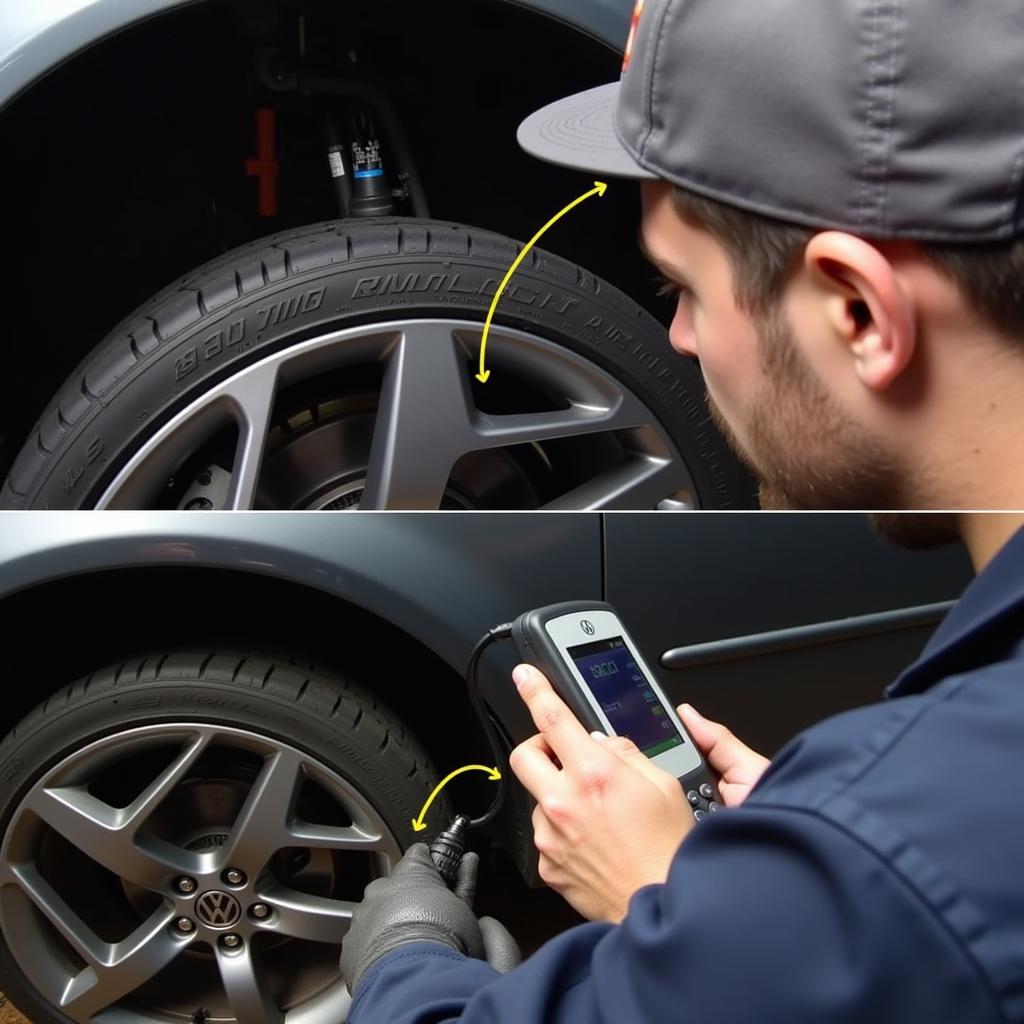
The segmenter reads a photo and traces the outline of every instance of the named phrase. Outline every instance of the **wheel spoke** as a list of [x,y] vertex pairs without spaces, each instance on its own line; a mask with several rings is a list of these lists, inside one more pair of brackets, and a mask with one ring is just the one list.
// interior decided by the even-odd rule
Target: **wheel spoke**
[[169,928],[174,909],[165,907],[156,911],[129,936],[121,942],[107,945],[100,967],[83,970],[68,983],[61,1002],[62,1010],[77,1020],[87,1021],[101,1010],[136,990],[170,964],[188,943],[188,939],[174,936]]
[[77,954],[91,967],[101,964],[104,956],[104,945],[99,938],[68,905],[32,864],[10,865],[10,875],[36,907]]
[[261,980],[267,973],[257,970],[250,943],[245,948],[234,953],[217,948],[217,961],[225,991],[237,1024],[283,1024],[284,1016]]
[[426,323],[403,333],[388,359],[372,443],[365,487],[359,507],[373,509],[434,509],[439,508],[452,467],[459,456],[474,448],[473,408],[468,365],[449,326]]
[[476,429],[478,449],[586,435],[586,434],[639,427],[645,425],[642,413],[633,403],[621,402],[610,408],[595,408],[587,406],[574,405],[568,409],[553,412],[498,416],[478,414]]
[[227,393],[239,419],[239,437],[232,474],[231,487],[227,503],[229,509],[252,509],[264,455],[267,435],[276,394],[278,365],[274,360],[266,364],[258,365],[232,382]]
[[322,943],[339,944],[348,930],[354,909],[352,902],[315,896],[280,887],[276,887],[259,897],[275,911],[270,927],[272,931],[300,939]]
[[39,789],[28,798],[27,807],[89,858],[111,871],[148,888],[154,886],[164,872],[121,831],[121,815],[117,810],[91,796],[85,788],[71,787]]
[[171,962],[189,940],[173,936],[169,928],[174,908],[162,905],[128,937],[117,943],[105,943],[82,920],[32,865],[25,864],[10,867],[10,876],[53,927],[87,965],[65,981],[62,992],[52,994],[66,1014],[76,1020],[86,1021],[102,1009],[122,998],[147,981]]
[[208,743],[208,734],[203,734],[194,738],[169,767],[164,770],[127,808],[115,808],[91,795],[85,786],[63,786],[36,789],[28,798],[26,805],[51,827],[92,860],[125,879],[145,888],[157,889],[170,873],[186,869],[195,858],[160,840],[146,841],[142,846],[135,840],[139,829],[190,769]]
[[291,841],[287,825],[291,818],[294,802],[304,776],[301,759],[295,751],[283,749],[268,756],[239,813],[228,837],[220,852],[222,863],[240,869],[251,877],[255,877],[275,851]]
[[193,766],[209,744],[211,733],[204,732],[193,737],[191,741],[174,760],[124,811],[123,828],[135,831],[140,827],[179,783]]
[[649,457],[633,457],[623,464],[605,472],[544,506],[545,510],[584,509],[589,510],[642,509],[655,509],[660,501],[685,488],[686,477],[680,468],[667,460]]
[[316,825],[295,820],[287,828],[288,846],[335,849],[349,851],[384,851],[390,849],[390,842],[379,832],[368,832],[356,826],[343,827]]

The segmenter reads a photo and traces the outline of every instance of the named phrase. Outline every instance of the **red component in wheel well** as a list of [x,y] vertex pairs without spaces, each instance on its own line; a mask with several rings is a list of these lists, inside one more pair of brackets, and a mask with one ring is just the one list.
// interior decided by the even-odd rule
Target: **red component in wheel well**
[[259,215],[265,217],[272,217],[278,215],[278,186],[277,181],[280,167],[276,152],[276,111],[271,108],[258,108],[257,113],[257,153],[255,157],[249,157],[246,161],[245,168],[247,176],[257,176],[259,185],[258,200]]

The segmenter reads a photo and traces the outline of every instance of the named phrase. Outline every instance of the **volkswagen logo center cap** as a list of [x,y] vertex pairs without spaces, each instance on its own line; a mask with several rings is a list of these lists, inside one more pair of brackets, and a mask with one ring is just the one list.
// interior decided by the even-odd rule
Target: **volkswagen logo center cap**
[[212,928],[228,928],[234,926],[241,916],[241,906],[238,900],[227,892],[214,890],[203,893],[196,902],[196,913],[202,923]]

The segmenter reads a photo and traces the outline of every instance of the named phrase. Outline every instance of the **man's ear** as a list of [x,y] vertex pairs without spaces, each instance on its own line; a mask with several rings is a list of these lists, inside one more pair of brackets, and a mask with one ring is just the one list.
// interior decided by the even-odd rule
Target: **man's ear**
[[916,346],[916,321],[913,304],[901,285],[894,267],[878,249],[863,239],[837,230],[816,234],[807,245],[804,256],[805,267],[822,294],[828,320],[837,336],[848,345],[859,378],[865,386],[876,391],[886,390],[910,364]]

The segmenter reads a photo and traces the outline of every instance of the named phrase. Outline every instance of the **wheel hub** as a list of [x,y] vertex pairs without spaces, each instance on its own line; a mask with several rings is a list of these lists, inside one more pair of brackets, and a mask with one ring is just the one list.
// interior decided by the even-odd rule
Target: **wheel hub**
[[191,840],[184,844],[184,848],[193,852],[202,852],[216,849],[223,846],[227,838],[227,832],[207,832],[200,836]]

